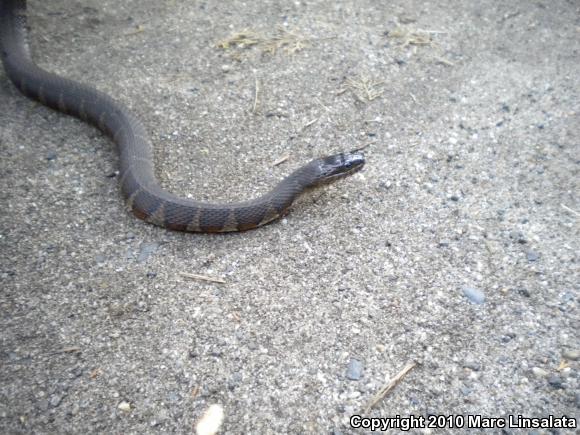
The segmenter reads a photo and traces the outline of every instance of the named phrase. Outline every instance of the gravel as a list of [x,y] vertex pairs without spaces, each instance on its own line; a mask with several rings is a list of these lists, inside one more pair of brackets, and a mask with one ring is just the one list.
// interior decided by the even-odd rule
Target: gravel
[[[209,409],[223,409],[222,433],[353,434],[349,421],[412,360],[419,363],[367,415],[377,417],[476,414],[492,417],[578,415],[580,327],[578,314],[580,215],[580,87],[578,2],[563,0],[548,2],[474,0],[441,2],[348,0],[190,2],[186,1],[30,0],[31,48],[39,65],[93,85],[131,106],[154,140],[156,172],[164,187],[178,195],[204,200],[229,201],[253,198],[314,157],[366,146],[367,163],[362,172],[304,195],[283,220],[254,231],[224,236],[173,233],[140,221],[127,212],[118,187],[118,157],[111,141],[92,127],[27,100],[15,90],[0,67],[0,197],[0,346],[0,433],[191,433]],[[219,48],[219,42],[248,27],[263,36],[263,44]],[[217,282],[186,278],[183,273],[208,277]]]

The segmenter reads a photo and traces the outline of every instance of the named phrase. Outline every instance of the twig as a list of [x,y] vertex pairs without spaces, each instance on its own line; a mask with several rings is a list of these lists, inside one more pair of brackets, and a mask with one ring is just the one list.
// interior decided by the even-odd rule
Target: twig
[[454,66],[455,64],[451,61],[443,57],[439,56],[435,56],[435,60],[440,63],[447,66]]
[[286,154],[275,161],[272,165],[273,166],[277,166],[281,164],[289,159],[289,156],[290,155]]
[[561,204],[561,207],[565,210],[579,217],[580,217],[580,213],[577,211],[570,208],[563,204]]
[[412,369],[417,366],[417,362],[413,362],[407,364],[404,368],[383,387],[378,391],[364,408],[363,412],[366,413],[377,404],[386,397],[386,396],[406,375]]
[[81,348],[76,346],[74,346],[70,347],[64,348],[57,352],[54,353],[72,353],[81,352]]
[[306,123],[302,128],[302,130],[304,130],[308,127],[312,125],[318,121],[319,119],[320,118],[316,118]]
[[255,75],[255,95],[253,107],[252,112],[255,113],[256,113],[258,104],[259,90],[259,81],[257,75]]
[[190,394],[191,398],[194,399],[198,396],[201,390],[200,386],[196,385],[192,390]]
[[132,36],[141,33],[145,31],[145,27],[143,25],[139,24],[135,26],[135,30],[125,33],[125,36]]
[[187,278],[200,280],[204,281],[217,283],[224,284],[226,283],[226,281],[220,278],[209,277],[207,276],[182,272],[181,271],[180,275]]
[[421,32],[429,34],[447,34],[450,32],[446,31],[434,30],[421,29],[417,29],[418,32]]
[[321,107],[327,111],[327,112],[332,113],[332,110],[323,104],[321,100],[317,97],[316,100]]
[[517,11],[510,13],[506,14],[501,18],[497,21],[500,23],[502,23],[508,20],[516,17],[521,14],[521,11]]
[[371,141],[364,145],[352,151],[361,151],[367,148],[371,145],[377,143],[377,141],[375,140],[373,141]]

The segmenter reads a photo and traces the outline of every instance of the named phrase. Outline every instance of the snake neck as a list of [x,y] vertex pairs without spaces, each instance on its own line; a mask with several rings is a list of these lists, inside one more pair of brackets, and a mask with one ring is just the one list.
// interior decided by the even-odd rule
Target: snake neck
[[127,199],[127,204],[133,214],[149,223],[180,231],[201,232],[219,232],[244,231],[262,226],[286,214],[294,201],[307,187],[317,185],[317,165],[312,162],[295,171],[276,185],[273,189],[261,196],[254,199],[223,204],[199,202],[177,196],[163,189],[152,174],[147,176],[141,167],[136,171],[132,170],[130,165],[125,173],[121,174],[121,188]]

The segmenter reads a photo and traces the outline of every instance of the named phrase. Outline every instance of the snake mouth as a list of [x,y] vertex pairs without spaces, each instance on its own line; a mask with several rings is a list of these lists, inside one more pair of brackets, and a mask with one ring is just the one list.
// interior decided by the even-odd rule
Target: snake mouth
[[328,176],[344,176],[349,175],[359,170],[363,167],[365,163],[365,159],[363,154],[357,151],[352,152],[343,153],[333,156],[339,162]]
[[319,159],[319,165],[320,175],[316,184],[326,184],[355,173],[363,167],[365,163],[365,159],[363,154],[357,151],[342,153],[326,157]]
[[365,157],[361,152],[357,151],[353,151],[344,154],[345,162],[345,166],[348,167],[346,173],[350,174],[359,170],[364,166],[365,162]]

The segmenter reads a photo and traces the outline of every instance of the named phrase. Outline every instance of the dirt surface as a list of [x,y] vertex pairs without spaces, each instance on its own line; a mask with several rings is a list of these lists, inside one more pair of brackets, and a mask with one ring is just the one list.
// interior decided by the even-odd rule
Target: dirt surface
[[[190,433],[211,404],[223,408],[222,433],[352,433],[349,423],[406,364],[418,363],[385,398],[361,415],[375,417],[457,415],[546,417],[579,415],[579,331],[580,5],[577,1],[313,1],[58,1],[29,1],[33,56],[44,68],[96,86],[130,106],[144,122],[156,145],[156,170],[163,185],[173,192],[198,199],[227,200],[252,198],[313,157],[366,146],[367,166],[356,175],[303,196],[285,219],[252,232],[215,236],[171,232],[139,221],[126,211],[116,180],[117,156],[113,144],[96,129],[23,98],[0,70],[0,204],[0,433]],[[575,429],[538,429],[524,433],[573,433]],[[223,283],[187,278],[183,272],[221,279]],[[415,433],[447,433],[451,430],[422,429]]]

